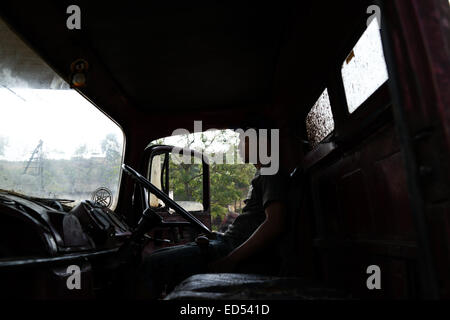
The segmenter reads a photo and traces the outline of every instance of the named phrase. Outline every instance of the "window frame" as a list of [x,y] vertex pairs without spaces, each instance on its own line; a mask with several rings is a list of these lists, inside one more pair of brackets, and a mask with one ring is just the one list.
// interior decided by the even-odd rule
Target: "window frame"
[[[361,37],[367,28],[365,16],[364,19],[358,20],[355,26],[352,30],[359,30],[347,36],[345,41],[332,65],[327,83],[328,90],[335,123],[335,138],[337,142],[342,142],[352,140],[361,133],[366,131],[377,125],[380,119],[384,119],[390,116],[391,110],[391,96],[389,88],[389,79],[384,83],[355,110],[351,113],[349,112],[345,90],[341,72],[342,64]],[[383,46],[383,52],[386,47]]]
[[[361,141],[361,136],[372,132],[381,125],[385,123],[387,119],[392,119],[392,100],[389,87],[389,79],[383,84],[357,108],[354,112],[349,113],[346,95],[341,72],[342,64],[353,49],[367,28],[365,15],[363,18],[356,21],[352,30],[359,30],[356,32],[352,32],[343,37],[342,46],[338,49],[338,53],[334,59],[330,62],[328,73],[324,78],[323,83],[318,91],[318,96],[304,115],[303,120],[305,137],[307,137],[306,118],[320,94],[327,88],[334,122],[334,130],[315,146],[306,152],[306,166],[312,166],[342,145],[348,145],[354,142]],[[382,38],[383,48],[385,52],[384,42]]]
[[[185,149],[190,151],[192,156],[200,158],[202,162],[202,185],[203,189],[202,196],[203,211],[194,211],[190,213],[197,215],[210,215],[210,201],[210,179],[209,164],[205,162],[201,154],[194,150]],[[144,176],[148,179],[150,178],[151,163],[154,156],[166,153],[171,153],[174,146],[159,144],[161,145],[151,145],[147,146],[144,150],[143,165],[144,163],[145,172]],[[142,205],[144,209],[150,207],[150,204],[148,191],[145,190],[142,200]]]

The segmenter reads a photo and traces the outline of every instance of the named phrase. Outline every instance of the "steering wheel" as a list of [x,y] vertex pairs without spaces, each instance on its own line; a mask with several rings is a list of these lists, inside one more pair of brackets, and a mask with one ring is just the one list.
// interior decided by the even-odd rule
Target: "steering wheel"
[[144,177],[132,168],[126,164],[122,164],[123,171],[129,175],[135,180],[143,187],[149,190],[164,202],[170,208],[180,215],[186,220],[207,234],[212,234],[211,230],[207,227],[198,219],[193,215],[183,208],[154,185]]

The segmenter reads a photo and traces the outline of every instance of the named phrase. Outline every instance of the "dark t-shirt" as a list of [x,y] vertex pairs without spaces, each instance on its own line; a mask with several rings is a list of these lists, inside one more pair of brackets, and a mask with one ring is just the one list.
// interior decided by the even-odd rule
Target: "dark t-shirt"
[[228,228],[223,237],[230,239],[235,248],[247,240],[261,224],[266,219],[265,209],[271,202],[278,201],[284,201],[286,194],[287,179],[283,174],[279,172],[273,175],[261,175],[259,168],[256,172],[254,177],[251,182],[246,200],[244,200],[245,205],[242,212]]

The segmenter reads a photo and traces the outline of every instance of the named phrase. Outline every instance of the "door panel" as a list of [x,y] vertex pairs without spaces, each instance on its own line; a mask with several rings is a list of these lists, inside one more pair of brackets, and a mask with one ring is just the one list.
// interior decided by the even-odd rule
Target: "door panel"
[[[416,294],[417,249],[411,211],[408,200],[405,170],[394,128],[392,122],[380,128],[366,139],[344,150],[338,147],[336,152],[341,155],[329,161],[325,159],[310,168],[311,190],[314,201],[314,213],[319,226],[315,241],[320,261],[324,265],[322,277],[330,285],[336,285],[360,297],[410,297]],[[373,264],[381,268],[382,280],[382,290],[367,290],[366,281],[369,276],[366,272],[367,267]]]

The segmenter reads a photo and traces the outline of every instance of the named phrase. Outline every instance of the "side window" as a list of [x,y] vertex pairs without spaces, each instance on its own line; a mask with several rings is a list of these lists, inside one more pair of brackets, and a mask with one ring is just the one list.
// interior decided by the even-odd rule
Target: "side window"
[[341,73],[344,86],[348,110],[350,114],[354,112],[363,103],[382,85],[388,80],[388,74],[382,46],[381,36],[379,30],[377,18],[372,21],[343,63]]
[[306,127],[307,131],[308,139],[312,147],[316,146],[327,136],[334,130],[334,122],[332,113],[331,108],[331,104],[329,98],[327,88],[322,93],[309,112],[306,118]]
[[[150,162],[147,175],[152,183],[188,211],[202,211],[204,206],[209,209],[212,229],[223,233],[243,210],[251,182],[256,172],[255,165],[244,163],[240,151],[239,144],[240,140],[239,133],[231,129],[219,130],[209,129],[208,131],[191,133],[171,136],[153,141],[149,146],[162,145],[167,145],[194,150],[208,158],[209,166],[209,188],[204,188],[202,177],[207,168],[200,165],[200,158],[196,158],[197,161],[181,161],[177,156],[165,158],[165,154],[159,154],[160,159],[153,156]],[[149,200],[150,206],[157,207],[162,204],[155,196],[150,196]]]
[[169,192],[169,196],[184,208],[189,211],[203,211],[203,182],[202,178],[203,172],[201,163],[197,163],[196,159],[191,156],[191,163],[175,163],[169,156],[169,184],[168,188]]
[[[196,212],[200,212],[204,210],[203,199],[203,166],[200,158],[193,156],[179,156],[166,151],[165,153],[154,155],[151,159],[149,167],[148,176],[153,185],[165,193],[187,211]],[[164,202],[152,193],[150,193],[148,201],[150,206],[154,208],[164,206]]]

